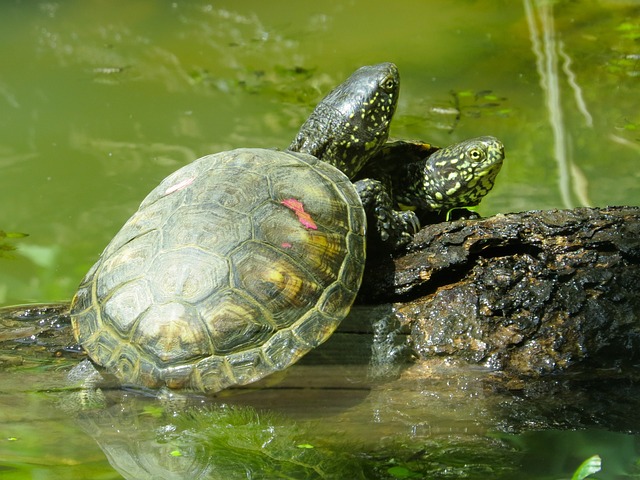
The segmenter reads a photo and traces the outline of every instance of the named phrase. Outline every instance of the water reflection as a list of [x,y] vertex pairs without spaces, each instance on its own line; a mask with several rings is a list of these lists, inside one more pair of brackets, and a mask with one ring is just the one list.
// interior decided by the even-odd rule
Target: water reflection
[[[637,405],[619,404],[620,398],[640,398],[638,389],[620,381],[614,390],[601,388],[604,379],[584,378],[545,379],[528,383],[518,390],[509,390],[487,371],[441,365],[419,365],[408,368],[395,380],[366,384],[366,370],[352,367],[347,376],[364,387],[356,390],[337,387],[345,368],[323,372],[319,367],[292,368],[292,375],[279,385],[260,389],[238,389],[218,399],[175,395],[155,399],[117,390],[107,391],[109,407],[79,412],[75,418],[82,429],[96,441],[114,468],[126,478],[184,478],[196,474],[211,478],[341,478],[388,478],[388,469],[394,464],[429,478],[450,478],[451,471],[464,478],[500,478],[537,478],[542,474],[568,474],[597,447],[589,442],[590,434],[597,438],[608,435],[588,432],[611,432],[607,438],[627,446],[617,454],[601,445],[597,450],[610,466],[603,471],[634,472],[631,460],[639,455],[629,431],[638,431]],[[522,468],[545,454],[550,460],[534,469]],[[292,385],[317,375],[324,380],[308,383],[303,391]],[[588,429],[577,435],[575,429]],[[574,443],[578,437],[583,446]]]
[[564,43],[557,38],[553,13],[553,2],[541,0],[523,0],[533,51],[536,57],[536,64],[541,86],[544,91],[549,118],[554,140],[554,154],[558,167],[558,181],[564,208],[572,208],[574,203],[571,197],[571,191],[578,197],[581,206],[590,206],[587,191],[586,177],[572,157],[570,132],[564,119],[558,68],[562,58],[562,70],[566,77],[567,83],[574,95],[575,103],[584,121],[584,125],[590,129],[593,128],[593,119],[587,108],[581,88],[571,67],[572,61],[565,49]]

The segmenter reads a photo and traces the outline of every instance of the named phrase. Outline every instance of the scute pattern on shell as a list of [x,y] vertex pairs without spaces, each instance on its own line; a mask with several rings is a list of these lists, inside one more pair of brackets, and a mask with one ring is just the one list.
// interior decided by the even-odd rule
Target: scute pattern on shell
[[[204,157],[171,174],[145,198],[139,209],[120,230],[82,282],[72,304],[72,319],[75,335],[96,362],[114,372],[123,383],[155,387],[188,388],[212,393],[237,384],[246,384],[290,365],[312,348],[325,341],[348,312],[359,287],[365,260],[365,215],[355,189],[347,177],[331,165],[305,154],[257,149],[240,149]],[[317,228],[308,228],[282,200],[295,199],[301,202]]]

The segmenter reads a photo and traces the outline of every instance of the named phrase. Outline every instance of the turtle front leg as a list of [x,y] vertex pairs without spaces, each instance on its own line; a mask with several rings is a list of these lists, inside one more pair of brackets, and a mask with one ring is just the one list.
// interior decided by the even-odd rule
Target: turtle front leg
[[420,228],[419,220],[413,211],[398,211],[393,209],[394,205],[389,192],[384,183],[378,180],[368,178],[356,181],[354,185],[359,195],[367,215],[368,221],[375,231],[374,235],[384,245],[393,250],[403,247],[411,241],[412,237]]

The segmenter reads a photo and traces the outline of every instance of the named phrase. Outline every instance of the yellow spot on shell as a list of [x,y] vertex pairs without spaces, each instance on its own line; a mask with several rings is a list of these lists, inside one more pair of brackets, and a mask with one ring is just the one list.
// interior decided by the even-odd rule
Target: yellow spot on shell
[[303,280],[299,276],[286,274],[281,269],[274,268],[267,272],[263,280],[273,285],[281,295],[292,300],[298,298],[303,288]]

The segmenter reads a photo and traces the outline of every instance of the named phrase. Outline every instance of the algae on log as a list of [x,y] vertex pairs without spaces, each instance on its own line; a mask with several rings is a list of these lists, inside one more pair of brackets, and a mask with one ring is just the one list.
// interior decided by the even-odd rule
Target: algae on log
[[413,352],[422,360],[469,362],[516,374],[539,374],[565,369],[576,364],[611,367],[637,362],[640,355],[640,207],[613,207],[539,211],[500,215],[480,220],[461,220],[425,226],[416,236],[405,255],[395,258],[374,258],[369,260],[369,271],[375,271],[376,275],[366,275],[360,298],[368,303],[392,302],[397,316],[410,331],[409,339]]

